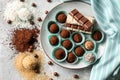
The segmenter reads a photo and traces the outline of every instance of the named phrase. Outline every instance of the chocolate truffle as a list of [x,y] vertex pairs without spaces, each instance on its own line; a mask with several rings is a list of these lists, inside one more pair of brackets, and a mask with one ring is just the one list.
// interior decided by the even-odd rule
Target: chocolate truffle
[[76,56],[71,52],[69,54],[68,52],[67,61],[67,62],[72,63],[76,60]]
[[95,31],[92,36],[94,40],[98,41],[101,40],[102,36],[102,33],[99,31]]
[[73,41],[77,43],[81,42],[82,40],[82,36],[79,34],[77,33],[73,35]]
[[63,13],[59,13],[57,16],[57,21],[61,23],[65,23],[67,16]]
[[65,40],[62,42],[62,46],[66,48],[68,51],[71,47],[72,49],[72,42],[69,40]]
[[50,44],[53,45],[57,45],[59,41],[58,37],[56,36],[52,36],[50,39]]
[[66,55],[64,50],[60,48],[55,51],[55,55],[56,59],[61,60],[65,58],[65,54]]
[[92,53],[88,53],[84,56],[85,60],[85,61],[90,62],[90,63],[95,61],[95,57]]
[[94,43],[92,41],[88,40],[86,42],[85,40],[84,47],[88,50],[92,50],[94,47]]
[[59,28],[57,24],[53,23],[49,26],[49,31],[52,33],[57,33],[59,30]]
[[66,38],[70,37],[70,32],[67,30],[63,29],[60,33],[60,35],[62,38]]
[[85,54],[85,50],[81,47],[79,46],[75,48],[75,52],[76,56],[80,57],[83,56],[84,52]]

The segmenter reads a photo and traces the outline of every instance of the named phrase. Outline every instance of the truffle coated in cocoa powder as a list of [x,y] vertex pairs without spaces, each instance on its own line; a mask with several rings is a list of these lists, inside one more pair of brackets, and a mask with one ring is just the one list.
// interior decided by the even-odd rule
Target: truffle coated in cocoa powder
[[60,60],[65,58],[65,54],[66,55],[64,50],[61,48],[60,48],[56,50],[54,54],[55,54],[56,59]]
[[76,60],[76,56],[71,52],[69,54],[68,52],[67,61],[68,63],[72,63]]
[[71,41],[69,40],[65,40],[62,42],[62,46],[66,48],[68,51],[71,47],[72,49],[72,45],[73,46]]
[[95,31],[92,36],[94,40],[98,41],[101,40],[102,36],[102,33],[99,31]]
[[57,36],[52,36],[49,41],[50,41],[50,44],[53,45],[57,45],[59,42],[59,40]]
[[70,37],[70,32],[67,30],[63,29],[60,33],[60,35],[62,38],[66,38]]
[[49,30],[51,33],[57,33],[59,30],[59,28],[57,24],[53,23],[51,25],[50,23]]
[[61,23],[65,23],[67,16],[63,13],[61,13],[57,15],[57,21]]
[[79,34],[77,33],[73,35],[73,41],[77,43],[81,42],[82,40],[82,36]]
[[75,52],[76,56],[80,57],[83,56],[84,52],[85,54],[85,50],[81,47],[79,46],[75,48]]

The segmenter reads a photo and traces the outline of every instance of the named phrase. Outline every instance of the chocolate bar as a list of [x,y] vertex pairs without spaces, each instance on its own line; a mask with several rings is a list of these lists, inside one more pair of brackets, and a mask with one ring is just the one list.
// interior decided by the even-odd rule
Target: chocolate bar
[[71,30],[78,31],[86,33],[91,34],[91,32],[92,28],[86,26],[90,25],[92,24],[86,23],[82,26],[73,24],[66,23],[65,25],[67,28],[67,29]]
[[67,17],[66,24],[65,26],[68,27],[70,28],[68,29],[73,28],[71,29],[76,31],[76,27],[77,25],[77,30],[78,28],[77,32],[78,30],[84,32],[85,33],[91,33],[92,27],[94,22],[94,18],[92,17],[86,17],[81,14],[77,9],[72,10],[70,13],[69,13]]

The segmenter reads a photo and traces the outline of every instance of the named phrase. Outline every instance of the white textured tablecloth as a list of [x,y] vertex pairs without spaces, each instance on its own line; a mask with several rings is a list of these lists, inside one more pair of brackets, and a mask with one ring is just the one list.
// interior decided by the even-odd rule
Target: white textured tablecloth
[[[10,1],[14,1],[12,0],[0,0],[0,80],[23,80],[23,79],[20,75],[16,70],[13,65],[13,61],[15,56],[15,52],[14,54],[13,51],[8,47],[9,46],[5,44],[7,44],[6,41],[9,36],[9,32],[7,31],[11,28],[10,27],[3,19],[3,11],[5,7],[5,5]],[[50,60],[46,57],[45,56],[46,60],[46,65],[45,64],[44,68],[47,74],[52,75],[52,73],[56,71],[58,72],[60,76],[57,78],[52,78],[55,80],[76,80],[74,79],[73,79],[73,75],[76,74],[78,74],[80,78],[80,80],[89,80],[90,70],[91,70],[90,66],[89,68],[86,68],[78,70],[71,70],[60,67],[58,65],[54,64],[53,66],[49,66],[47,63]],[[48,10],[49,11],[54,7],[59,4],[60,4],[60,1],[58,0],[52,0],[52,2],[50,3],[47,2],[47,0],[30,0],[36,3],[37,4],[37,8],[40,10],[40,14],[43,20],[45,18],[46,14],[45,15],[45,10]],[[41,22],[40,26],[42,24]]]

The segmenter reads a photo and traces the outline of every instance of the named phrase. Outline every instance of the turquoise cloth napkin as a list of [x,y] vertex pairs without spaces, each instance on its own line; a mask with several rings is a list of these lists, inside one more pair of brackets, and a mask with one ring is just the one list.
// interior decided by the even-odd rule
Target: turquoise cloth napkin
[[[108,77],[112,76],[114,77],[118,72],[118,71],[120,68],[120,0],[81,0],[89,3],[91,3],[92,8],[93,10],[94,16],[96,20],[100,26],[102,30],[106,33],[107,37],[107,44],[104,51],[103,55],[98,62],[99,63],[96,63],[93,67],[91,71],[90,80],[110,80],[110,78]],[[67,1],[69,1],[67,0],[61,0],[62,2]],[[70,1],[74,1],[75,0],[68,0]],[[119,79],[114,79],[117,80]]]

